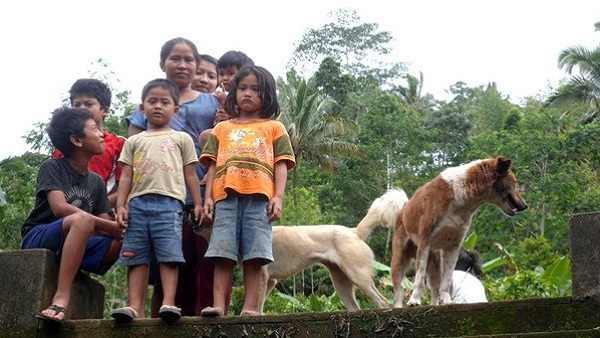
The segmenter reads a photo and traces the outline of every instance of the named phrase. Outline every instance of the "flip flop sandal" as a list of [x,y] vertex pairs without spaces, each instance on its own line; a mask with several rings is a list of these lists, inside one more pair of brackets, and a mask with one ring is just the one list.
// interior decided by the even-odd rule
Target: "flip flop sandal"
[[240,316],[260,316],[261,314],[260,312],[251,310],[242,310],[240,314]]
[[[38,319],[48,322],[54,323],[58,323],[58,324],[62,323],[64,319],[59,319],[46,315],[41,312],[40,312],[35,315]],[[66,318],[66,309],[60,306],[54,304],[50,306],[45,310],[51,310],[55,312],[55,316],[60,315],[58,314],[63,313],[65,317],[62,318]]]
[[126,323],[131,321],[134,319],[138,318],[138,312],[134,309],[130,307],[122,307],[124,308],[119,308],[111,311],[111,317],[120,323]]
[[167,305],[162,305],[159,311],[159,317],[168,322],[173,322],[177,320],[181,317],[181,308],[179,308],[175,306]]
[[220,317],[224,315],[224,313],[223,309],[216,307],[206,307],[201,311],[200,315],[204,317]]

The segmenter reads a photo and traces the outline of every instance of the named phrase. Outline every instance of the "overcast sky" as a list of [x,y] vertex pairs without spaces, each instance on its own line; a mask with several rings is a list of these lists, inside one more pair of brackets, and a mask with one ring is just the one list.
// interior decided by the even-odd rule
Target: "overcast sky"
[[218,1],[190,0],[166,1],[104,0],[100,1],[23,0],[18,1],[3,1],[0,5],[0,63],[3,69],[0,85],[3,119],[0,125],[0,159],[21,154],[29,149],[22,138],[37,121],[47,121],[51,110],[61,105],[61,101],[75,79],[89,76],[90,65],[99,58],[104,59],[121,82],[116,89],[131,91],[137,101],[142,87],[148,80],[164,76],[159,67],[159,51],[163,43],[180,35],[195,42],[201,52],[218,57],[228,50],[242,50],[276,76],[283,76],[294,47],[308,28],[318,29],[327,23],[327,13],[346,6],[355,9],[363,22],[378,23],[381,29],[393,33],[393,61],[409,63],[412,74],[424,73],[424,90],[441,99],[452,84],[461,81],[472,87],[496,82],[500,91],[510,96],[515,103],[525,96],[543,95],[565,75],[556,65],[560,50],[579,44],[591,49],[600,43],[600,32],[594,32],[594,23],[600,21],[600,1],[594,0],[501,0],[422,0],[416,1],[390,0],[331,0]]

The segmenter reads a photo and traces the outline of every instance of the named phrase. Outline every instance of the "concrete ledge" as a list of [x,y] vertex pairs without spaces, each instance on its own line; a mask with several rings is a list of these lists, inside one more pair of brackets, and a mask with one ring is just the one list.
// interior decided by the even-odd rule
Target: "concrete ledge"
[[570,220],[570,251],[572,279],[572,292],[574,297],[596,296],[600,294],[600,212],[574,214]]
[[77,338],[186,337],[285,337],[289,338],[322,337],[400,337],[404,338],[431,337],[565,337],[597,337],[600,332],[600,298],[589,297],[580,299],[565,297],[546,299],[533,299],[472,304],[458,304],[435,306],[408,307],[397,309],[372,309],[352,312],[342,311],[244,317],[234,316],[219,318],[184,317],[174,324],[167,324],[159,319],[139,319],[127,324],[119,324],[109,319],[67,321],[60,327],[41,326],[37,337]]
[[[58,264],[55,256],[51,251],[44,249],[7,251],[0,252],[0,267],[2,267],[2,281],[0,285],[0,333],[9,330],[17,330],[25,332],[33,332],[30,330],[37,330],[38,322],[34,315],[51,304],[52,299],[56,290],[58,274]],[[102,318],[104,303],[104,286],[98,281],[79,271],[74,282],[71,292],[71,302],[67,314],[67,319]],[[36,335],[31,333],[31,337]]]

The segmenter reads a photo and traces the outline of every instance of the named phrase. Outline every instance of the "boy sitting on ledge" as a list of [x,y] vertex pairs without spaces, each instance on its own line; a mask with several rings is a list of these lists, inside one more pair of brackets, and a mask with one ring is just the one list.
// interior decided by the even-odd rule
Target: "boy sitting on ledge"
[[102,154],[105,148],[103,135],[94,121],[91,113],[88,109],[62,107],[55,110],[47,128],[51,142],[65,157],[60,159],[49,159],[41,165],[38,175],[34,208],[22,226],[21,231],[23,238],[21,249],[46,248],[55,253],[60,261],[57,289],[50,306],[35,316],[42,320],[60,323],[65,319],[70,300],[71,286],[78,271],[82,270],[98,274],[104,274],[118,258],[124,231],[110,215],[111,208],[108,201],[104,182],[100,176],[88,170],[88,163],[94,155]]

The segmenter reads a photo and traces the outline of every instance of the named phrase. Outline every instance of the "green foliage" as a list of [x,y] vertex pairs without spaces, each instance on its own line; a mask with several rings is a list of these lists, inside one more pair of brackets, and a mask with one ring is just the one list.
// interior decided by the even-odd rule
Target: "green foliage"
[[287,225],[303,225],[318,224],[323,218],[318,202],[318,196],[314,193],[303,187],[298,187],[293,191],[293,196],[289,196],[289,192],[284,201],[284,205],[282,218],[278,222],[278,224]]
[[489,301],[509,300],[532,298],[566,297],[571,295],[569,263],[567,258],[561,257],[546,270],[538,267],[534,270],[521,270],[516,274],[496,279],[488,278],[484,282]]
[[558,258],[557,254],[553,252],[552,248],[547,238],[543,237],[529,237],[522,240],[515,251],[515,255],[521,259],[517,262],[520,268],[528,270],[533,270],[537,267],[544,267],[549,265]]
[[265,305],[265,313],[269,314],[292,313],[311,312],[319,311],[317,312],[339,311],[346,309],[339,298],[335,293],[330,296],[311,294],[307,296],[301,295],[294,297],[278,292],[273,292],[269,297]]
[[[105,287],[105,297],[104,318],[110,318],[110,310],[118,308],[128,306],[127,270],[127,267],[117,263],[107,272],[101,276],[97,276],[97,278]],[[146,303],[148,315],[150,312],[150,305],[151,292]]]
[[33,206],[36,188],[35,184],[39,167],[44,160],[48,159],[45,155],[27,152],[21,156],[8,158],[0,161],[0,186],[4,192],[6,204],[0,206],[0,249],[7,250],[15,250],[20,248],[21,238],[20,230],[23,223]]

